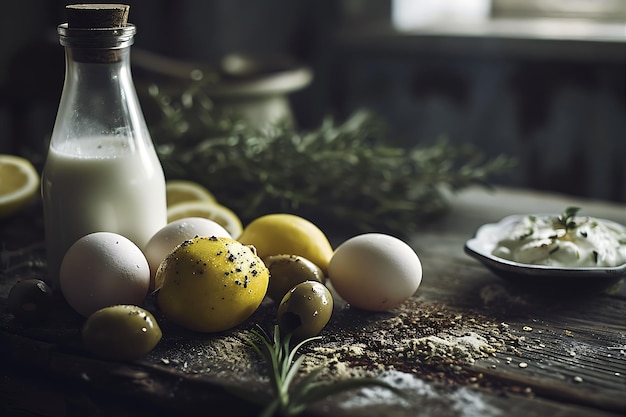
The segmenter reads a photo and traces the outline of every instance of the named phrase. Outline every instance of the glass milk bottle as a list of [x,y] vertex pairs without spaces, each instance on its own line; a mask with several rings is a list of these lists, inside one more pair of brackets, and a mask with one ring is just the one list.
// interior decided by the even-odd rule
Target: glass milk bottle
[[[130,63],[130,50],[136,30],[134,25],[126,23],[128,5],[100,5],[94,10],[88,5],[67,6],[68,23],[59,25],[60,44],[65,47],[66,61],[66,74],[60,103],[42,176],[42,192],[49,277],[52,284],[57,284],[60,265],[64,254],[77,239],[91,232],[106,231],[118,233],[130,239],[142,249],[153,234],[166,224],[166,197],[164,173],[147,128],[131,76]],[[115,16],[123,7],[121,20]]]

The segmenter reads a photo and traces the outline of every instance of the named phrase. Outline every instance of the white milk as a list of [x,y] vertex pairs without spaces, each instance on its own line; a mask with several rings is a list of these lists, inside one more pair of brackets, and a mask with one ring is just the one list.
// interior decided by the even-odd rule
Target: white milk
[[42,178],[42,192],[44,207],[46,242],[49,269],[52,280],[58,283],[58,272],[64,254],[77,239],[91,232],[104,231],[119,233],[134,242],[141,250],[153,235],[167,223],[165,183],[162,167],[153,148],[129,150],[129,138],[103,137],[79,139],[67,142],[59,148],[52,146],[49,151]]

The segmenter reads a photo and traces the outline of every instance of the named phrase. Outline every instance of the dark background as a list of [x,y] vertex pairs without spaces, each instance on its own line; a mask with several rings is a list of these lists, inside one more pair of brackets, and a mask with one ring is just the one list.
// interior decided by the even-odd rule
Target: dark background
[[[311,67],[316,77],[308,87],[289,96],[300,127],[315,128],[326,114],[342,118],[359,108],[369,108],[388,121],[393,139],[404,145],[426,144],[443,135],[455,143],[472,143],[490,156],[505,153],[519,159],[518,167],[500,183],[626,203],[626,47],[626,36],[622,16],[551,16],[547,23],[527,13],[514,14],[514,30],[505,25],[500,33],[465,31],[454,22],[441,22],[426,29],[400,33],[391,28],[392,1],[324,0],[140,0],[126,2],[131,5],[130,19],[138,28],[134,49],[141,49],[181,61],[211,62],[232,51],[287,55]],[[26,155],[39,164],[44,156],[59,100],[65,68],[63,48],[58,44],[56,25],[65,21],[64,1],[32,0],[3,4],[0,20],[0,152]],[[622,32],[615,35],[615,25],[621,25]]]

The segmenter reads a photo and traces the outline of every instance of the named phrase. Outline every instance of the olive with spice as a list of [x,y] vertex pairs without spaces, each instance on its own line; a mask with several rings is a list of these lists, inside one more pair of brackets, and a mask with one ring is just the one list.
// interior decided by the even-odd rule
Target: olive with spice
[[280,332],[285,335],[292,334],[293,340],[302,340],[316,336],[320,333],[330,320],[333,309],[333,299],[331,293],[325,285],[316,281],[306,281],[296,285],[285,294],[278,308],[277,316]]
[[82,329],[82,339],[86,348],[97,355],[106,358],[120,360],[131,360],[136,359],[150,352],[161,340],[162,332],[153,315],[148,311],[138,306],[132,305],[112,305],[98,310],[89,316]]
[[320,267],[306,258],[298,255],[293,255],[281,254],[279,255],[274,255],[264,258],[264,262],[270,273],[267,295],[274,302],[279,303],[288,291],[296,285],[302,282],[309,281],[316,281],[324,284],[325,275]]

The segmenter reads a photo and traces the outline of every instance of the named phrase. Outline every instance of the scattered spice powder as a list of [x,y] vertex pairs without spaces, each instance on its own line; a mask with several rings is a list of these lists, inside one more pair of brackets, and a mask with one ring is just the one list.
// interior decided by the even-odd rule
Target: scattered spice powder
[[[468,371],[469,366],[477,360],[492,357],[498,352],[516,353],[515,346],[519,337],[515,336],[507,324],[490,320],[474,313],[460,311],[438,304],[428,304],[411,297],[399,311],[378,313],[366,312],[341,306],[322,334],[323,339],[305,346],[301,352],[305,357],[301,372],[307,373],[322,366],[321,378],[341,378],[376,375],[389,370],[408,373],[427,380],[443,380],[452,383],[470,384],[482,382],[477,373]],[[275,313],[275,305],[265,302],[249,322],[229,335],[205,337],[201,345],[195,340],[187,341],[188,335],[180,338],[181,352],[198,351],[197,360],[190,360],[186,354],[184,360],[189,362],[186,371],[194,373],[210,373],[224,376],[230,372],[244,378],[256,378],[261,369],[255,353],[245,342],[243,331],[257,323],[272,323]],[[157,356],[157,361],[174,367],[183,359]],[[159,355],[159,346],[152,354]],[[207,357],[216,359],[207,361]]]

